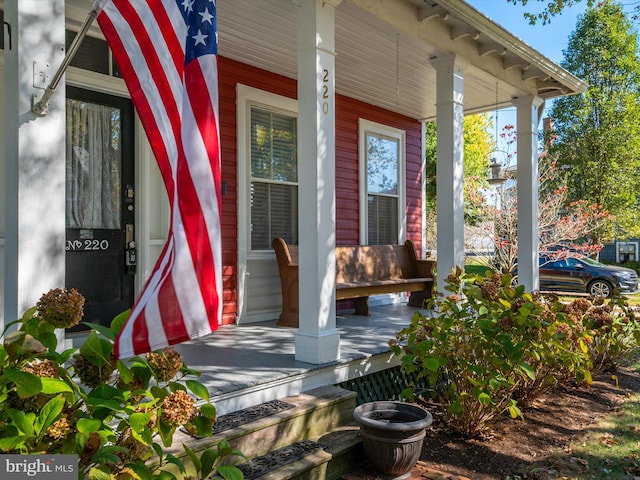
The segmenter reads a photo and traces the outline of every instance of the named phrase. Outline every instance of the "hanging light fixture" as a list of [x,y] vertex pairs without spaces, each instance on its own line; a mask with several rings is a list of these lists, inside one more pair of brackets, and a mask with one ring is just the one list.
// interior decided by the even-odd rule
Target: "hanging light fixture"
[[502,184],[506,182],[507,178],[503,176],[502,168],[502,164],[498,162],[495,157],[492,157],[489,166],[491,172],[491,176],[487,180],[489,184],[494,185],[498,185]]

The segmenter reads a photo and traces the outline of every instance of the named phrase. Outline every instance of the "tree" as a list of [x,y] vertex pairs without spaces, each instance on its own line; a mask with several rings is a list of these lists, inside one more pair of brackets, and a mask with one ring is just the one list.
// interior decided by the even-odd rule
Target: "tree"
[[558,159],[559,165],[568,172],[568,197],[570,201],[587,200],[600,205],[616,217],[615,230],[600,230],[592,233],[596,241],[639,236],[640,232],[636,217],[639,212],[640,183],[636,180],[640,169],[640,63],[638,59],[637,37],[621,7],[610,0],[604,0],[595,8],[591,8],[579,17],[576,29],[570,37],[562,66],[589,84],[585,94],[557,99],[550,114],[554,120],[556,137],[551,150]]
[[[545,25],[551,22],[552,17],[559,15],[564,9],[585,1],[588,7],[592,7],[596,0],[537,0],[538,3],[544,3],[544,9],[540,12],[535,13],[527,12],[523,15],[528,19],[530,24],[533,25],[540,21]],[[530,2],[527,0],[506,0],[511,4],[516,5],[520,4],[525,7]]]
[[[544,6],[543,11],[533,12],[525,12],[524,17],[528,20],[531,25],[535,25],[539,20],[544,25],[551,23],[552,18],[561,14],[564,9],[584,2],[589,9],[596,5],[596,0],[535,0],[530,3],[541,2]],[[631,14],[631,19],[636,22],[640,15],[640,7],[638,0],[624,3],[624,7],[630,7],[634,10]],[[529,4],[529,0],[507,0],[508,3],[525,6]],[[601,6],[603,2],[598,2],[597,6]]]
[[[492,121],[488,114],[479,114],[465,117],[463,126],[464,134],[464,209],[465,223],[475,225],[483,220],[486,213],[482,191],[486,187],[487,183],[485,179],[489,152],[495,148],[495,143],[489,132],[492,125]],[[437,152],[436,123],[425,123],[426,134],[425,158],[426,166],[426,181],[425,210],[427,218],[427,248],[436,249],[436,168]]]
[[[590,256],[599,252],[603,245],[594,241],[593,233],[609,223],[612,217],[602,206],[582,200],[576,201],[568,201],[568,189],[566,183],[566,172],[559,168],[556,160],[544,152],[539,158],[539,195],[538,208],[539,250],[541,254],[556,258],[566,256],[569,252],[576,256]],[[508,172],[509,180],[504,187],[498,187],[498,203],[487,206],[487,216],[495,220],[483,224],[484,234],[494,245],[494,256],[490,264],[500,272],[514,272],[518,254],[517,229],[517,185],[514,172]]]
[[490,152],[495,149],[495,141],[488,132],[493,125],[493,121],[488,114],[467,116],[464,121],[464,164],[465,176],[464,180],[465,186],[465,222],[470,225],[476,225],[485,219],[484,198],[483,192],[487,184],[487,169]]
[[[517,181],[514,170],[507,168],[503,175],[508,179],[505,184],[493,190],[486,181],[490,152],[501,151],[505,157],[500,159],[508,166],[516,155],[517,131],[513,125],[505,125],[495,140],[491,136],[492,121],[487,114],[466,117],[464,125],[465,209],[465,227],[474,226],[483,243],[491,246],[494,252],[490,265],[503,272],[513,272],[518,255],[517,228]],[[569,251],[578,256],[591,256],[598,253],[602,247],[594,233],[606,229],[614,217],[600,204],[580,199],[571,201],[567,183],[568,171],[560,167],[556,156],[545,151],[539,157],[538,163],[539,175],[539,249],[542,254],[550,254],[555,257],[566,255]],[[426,124],[426,154],[427,186],[426,199],[427,223],[427,248],[436,249],[436,186],[435,182],[436,156],[436,133],[435,124]],[[551,145],[553,139],[547,138],[545,146]]]

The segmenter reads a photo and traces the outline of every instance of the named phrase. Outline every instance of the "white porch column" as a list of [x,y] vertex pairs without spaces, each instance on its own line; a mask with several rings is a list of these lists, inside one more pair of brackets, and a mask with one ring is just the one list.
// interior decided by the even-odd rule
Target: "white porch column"
[[297,360],[317,364],[329,363],[340,358],[339,333],[336,328],[335,285],[335,36],[335,9],[340,0],[303,0],[298,3],[298,131],[299,185],[299,328],[295,341],[295,356]]
[[538,167],[538,125],[539,121],[538,108],[543,102],[541,98],[534,96],[528,96],[516,99],[512,102],[517,108],[517,179],[518,221],[517,229],[518,245],[518,283],[525,286],[527,291],[537,290],[539,286],[539,269],[538,264],[539,244],[538,221],[538,186],[539,182]]
[[49,103],[49,114],[39,118],[31,112],[32,95],[41,96],[64,56],[65,28],[65,0],[21,0],[5,2],[4,20],[10,24],[12,37],[10,43],[5,36],[4,96],[5,140],[4,148],[5,170],[4,192],[5,212],[4,323],[12,322],[51,288],[64,287],[65,273],[65,94],[63,81]]
[[437,291],[444,292],[445,279],[456,265],[464,267],[464,218],[463,175],[464,171],[463,104],[463,87],[464,81],[463,68],[454,55],[442,55],[430,61],[437,70],[436,94],[437,98],[437,176],[436,180],[437,196]]

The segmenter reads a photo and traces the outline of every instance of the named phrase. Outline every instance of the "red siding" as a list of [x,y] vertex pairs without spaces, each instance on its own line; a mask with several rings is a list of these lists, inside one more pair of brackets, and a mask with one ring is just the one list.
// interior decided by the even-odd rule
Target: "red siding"
[[[336,96],[336,241],[340,244],[357,244],[359,240],[358,151],[358,119],[362,118],[406,131],[406,152],[407,156],[406,191],[407,237],[419,245],[422,239],[420,207],[421,201],[421,124],[415,120],[342,96]],[[219,104],[221,147],[222,179],[228,186],[222,202],[222,247],[224,302],[223,324],[233,324],[237,315],[237,267],[238,259],[237,228],[237,193],[236,84],[242,84],[292,98],[297,97],[297,86],[296,81],[219,56]]]
[[358,187],[359,183],[358,170],[359,166],[358,159],[358,122],[360,118],[406,131],[406,194],[407,238],[419,245],[422,239],[421,224],[421,137],[421,126],[419,122],[374,106],[341,96],[336,96],[336,214],[337,220],[336,243],[341,244],[359,244],[359,198]]

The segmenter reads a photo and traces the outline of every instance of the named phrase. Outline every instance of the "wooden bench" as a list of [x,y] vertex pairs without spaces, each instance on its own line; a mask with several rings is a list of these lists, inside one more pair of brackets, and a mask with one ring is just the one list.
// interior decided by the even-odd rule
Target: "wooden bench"
[[[408,304],[412,306],[423,307],[425,300],[431,297],[434,283],[433,276],[434,261],[418,259],[413,242],[407,240],[404,245],[336,246],[336,300],[355,299],[355,314],[369,316],[368,297],[372,295],[403,292],[411,292]],[[298,281],[298,245],[287,245],[283,238],[277,237],[272,242],[272,246],[275,251],[280,277],[282,293],[282,310],[277,323],[282,326],[298,327],[299,312]]]

